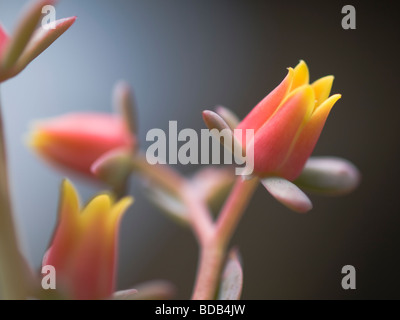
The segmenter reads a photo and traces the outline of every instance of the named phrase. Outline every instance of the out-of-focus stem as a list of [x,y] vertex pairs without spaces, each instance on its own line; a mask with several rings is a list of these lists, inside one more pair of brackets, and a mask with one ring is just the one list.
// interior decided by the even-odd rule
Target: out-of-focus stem
[[0,104],[0,278],[3,294],[3,298],[10,299],[23,299],[27,297],[31,288],[32,280],[30,270],[20,250],[12,214],[12,209],[9,190],[6,153],[4,131]]
[[250,180],[245,180],[240,177],[238,177],[229,197],[225,203],[223,207],[216,223],[216,233],[219,241],[220,241],[222,246],[225,246],[230,240],[241,218],[243,213],[247,206],[259,182],[258,178],[253,178]]
[[196,192],[191,187],[190,183],[186,183],[186,187],[181,191],[181,196],[188,209],[189,213],[189,220],[199,243],[201,249],[208,245],[209,239],[213,236],[214,232],[214,224],[212,220],[211,215],[204,200],[200,198]]
[[214,299],[219,282],[221,270],[226,256],[227,247],[237,225],[259,181],[256,177],[250,180],[243,180],[242,177],[238,177],[230,195],[224,205],[216,223],[213,222],[211,215],[206,203],[195,191],[188,180],[181,176],[167,165],[150,165],[143,154],[137,154],[131,164],[137,171],[151,181],[156,183],[175,195],[183,201],[188,209],[189,218],[190,224],[197,239],[200,247],[200,253],[199,262],[192,299],[199,300],[205,300]]
[[214,239],[210,239],[208,243],[203,244],[200,249],[199,263],[196,278],[195,285],[193,290],[192,299],[195,300],[210,300],[215,298],[216,291],[219,283],[220,275],[225,258],[226,254],[226,248],[220,246],[217,241],[214,241]]
[[205,300],[214,299],[219,281],[221,271],[226,255],[227,247],[241,217],[259,182],[257,178],[249,180],[243,180],[242,177],[238,177],[234,186],[229,196],[224,205],[217,221],[214,225],[213,232],[209,239],[202,245],[200,256],[200,261],[197,273],[196,281],[192,297],[195,300]]
[[186,182],[185,178],[171,168],[170,166],[166,165],[157,164],[153,165],[148,163],[144,155],[138,152],[134,157],[132,164],[133,169],[137,169],[138,173],[143,175],[148,179],[159,184],[159,185],[175,195],[179,195],[182,189]]
[[189,213],[189,220],[195,235],[197,237],[200,244],[207,238],[210,233],[213,226],[211,215],[205,203],[200,199],[192,188],[188,180],[177,172],[167,165],[154,164],[154,165],[148,163],[144,155],[139,153],[135,155],[133,162],[133,168],[137,170],[139,174],[141,174],[151,181],[156,183],[179,198],[187,205]]

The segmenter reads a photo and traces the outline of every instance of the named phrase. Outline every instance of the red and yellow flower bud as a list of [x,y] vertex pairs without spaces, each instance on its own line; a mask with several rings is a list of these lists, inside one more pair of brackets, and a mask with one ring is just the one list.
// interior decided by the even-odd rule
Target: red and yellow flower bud
[[114,149],[122,149],[133,150],[136,144],[136,139],[129,130],[123,118],[117,115],[98,113],[74,113],[57,117],[37,124],[30,136],[29,143],[35,151],[39,153],[42,157],[54,164],[69,169],[88,175],[92,175],[90,169],[93,163],[101,156]]
[[[309,85],[309,74],[307,66],[302,60],[294,69],[290,68],[285,79],[248,114],[237,127],[237,129],[254,129],[254,138],[251,142],[254,147],[254,171],[259,177],[279,176],[289,180],[294,180],[301,172],[307,160],[315,147],[330,110],[341,95],[336,94],[329,97],[334,77],[326,76]],[[242,144],[245,148],[246,144],[243,138]]]
[[114,291],[117,254],[118,231],[121,218],[126,210],[133,201],[131,197],[125,197],[115,204],[109,195],[97,195],[81,212],[78,196],[74,188],[70,182],[64,181],[62,188],[59,210],[59,221],[50,247],[43,260],[43,265],[52,265],[56,271],[56,285],[58,290],[68,298],[73,299],[105,299],[111,297]]

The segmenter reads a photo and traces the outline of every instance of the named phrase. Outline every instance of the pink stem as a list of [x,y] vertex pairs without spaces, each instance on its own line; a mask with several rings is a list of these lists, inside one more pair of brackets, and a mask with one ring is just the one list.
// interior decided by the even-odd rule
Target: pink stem
[[189,220],[192,226],[195,235],[198,241],[201,248],[205,246],[214,233],[214,224],[211,217],[209,210],[203,200],[204,199],[200,199],[192,188],[188,182],[185,189],[182,192],[182,196],[183,200],[188,208],[189,214]]
[[245,181],[242,177],[238,177],[231,193],[224,205],[216,223],[213,222],[207,205],[201,197],[195,191],[188,180],[183,177],[166,165],[150,165],[143,155],[137,155],[133,161],[133,167],[138,169],[147,178],[163,187],[178,196],[187,206],[189,213],[189,221],[200,247],[200,252],[199,263],[192,299],[199,300],[207,300],[215,298],[216,290],[218,285],[222,267],[226,254],[226,248],[243,213],[259,181],[255,178]]
[[202,245],[200,249],[200,253],[199,264],[197,272],[195,284],[192,296],[192,300],[209,300],[215,298],[216,290],[218,285],[223,262],[226,254],[225,249],[217,245],[217,242],[211,240],[210,242]]
[[259,182],[258,178],[253,178],[250,180],[244,180],[240,177],[238,177],[229,197],[225,203],[222,209],[218,219],[216,223],[216,230],[217,236],[222,246],[226,246],[230,240],[241,218],[243,213],[247,206]]
[[177,172],[167,165],[156,164],[154,165],[148,163],[144,155],[139,153],[134,156],[132,163],[132,167],[138,170],[140,174],[142,174],[151,181],[155,182],[170,192],[176,195],[180,194],[182,189],[186,183],[186,179]]
[[201,247],[200,260],[194,289],[192,299],[197,300],[207,300],[215,298],[216,290],[218,285],[223,263],[226,255],[226,248],[247,205],[258,184],[258,179],[254,178],[251,180],[246,181],[238,177],[232,191],[224,205],[216,224],[214,224],[213,232],[203,244]]

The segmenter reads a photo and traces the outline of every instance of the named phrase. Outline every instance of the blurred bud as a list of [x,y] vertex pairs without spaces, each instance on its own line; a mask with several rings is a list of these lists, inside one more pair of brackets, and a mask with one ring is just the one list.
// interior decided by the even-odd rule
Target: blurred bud
[[29,136],[29,144],[34,151],[53,164],[84,174],[88,176],[92,176],[91,167],[95,161],[109,151],[117,149],[133,150],[136,143],[136,139],[128,130],[123,119],[117,115],[94,113],[73,113],[64,115],[48,120],[37,123],[34,127]]
[[130,197],[125,197],[115,204],[109,195],[99,195],[93,198],[85,208],[81,210],[77,193],[71,183],[65,179],[62,187],[59,211],[59,221],[50,247],[43,260],[43,265],[52,265],[56,271],[56,277],[57,289],[67,297],[73,299],[103,299],[110,298],[114,292],[115,286],[117,255],[117,244],[119,224],[124,213],[134,200]]
[[308,191],[329,195],[339,195],[348,193],[354,190],[359,184],[361,179],[359,170],[350,162],[344,159],[333,157],[311,157],[307,162],[301,174],[295,181],[296,184],[302,188]]

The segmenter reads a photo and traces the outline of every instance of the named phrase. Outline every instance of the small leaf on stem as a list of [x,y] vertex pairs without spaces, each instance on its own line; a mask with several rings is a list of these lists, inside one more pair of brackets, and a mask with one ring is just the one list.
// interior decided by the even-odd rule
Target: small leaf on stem
[[55,29],[50,28],[46,29],[42,27],[38,28],[33,35],[26,48],[22,53],[16,63],[16,67],[19,71],[23,69],[32,61],[51,45],[51,44],[67,30],[72,26],[76,19],[76,17],[70,17],[55,21]]
[[5,68],[8,68],[14,65],[24,50],[36,28],[42,14],[42,8],[46,5],[50,5],[54,4],[55,0],[40,0],[38,1],[34,1],[24,12],[22,16],[19,20],[19,23],[10,39],[10,41],[5,49],[2,66]]
[[215,109],[218,115],[220,115],[229,126],[233,131],[238,125],[240,121],[238,117],[229,109],[225,107],[221,106],[217,106]]
[[214,112],[209,110],[205,110],[202,114],[203,115],[203,119],[206,125],[210,130],[215,129],[219,131],[226,129],[232,131],[230,127],[226,122],[221,116]]
[[136,299],[136,296],[138,292],[136,289],[130,289],[126,290],[123,290],[115,292],[112,297],[112,300],[132,300]]
[[239,300],[241,295],[243,283],[243,274],[242,267],[240,262],[239,255],[237,250],[231,250],[229,255],[222,275],[219,293],[218,296],[218,300]]
[[137,291],[137,293],[131,296],[132,300],[167,300],[172,299],[175,294],[175,287],[169,282],[162,280],[154,280],[152,281],[146,282],[135,286]]
[[137,135],[136,107],[131,87],[124,81],[120,81],[114,86],[113,97],[113,103],[114,107],[121,115],[125,121],[126,124],[130,131],[133,135]]
[[301,174],[295,181],[295,184],[308,191],[314,192],[326,195],[339,195],[348,193],[354,190],[360,184],[360,172],[352,163],[345,159],[334,157],[311,157],[307,162]]
[[295,211],[300,213],[304,213],[312,209],[312,204],[310,200],[307,195],[294,184],[286,179],[278,177],[271,177],[260,180],[262,183],[274,198],[289,208]]
[[[213,136],[214,137],[219,140],[221,144],[233,154],[237,154],[238,157],[242,157],[245,150],[243,150],[241,145],[234,135],[231,128],[225,121],[221,116],[214,112],[209,110],[205,110],[202,114],[203,116],[203,120]],[[223,134],[219,134],[222,130]]]

